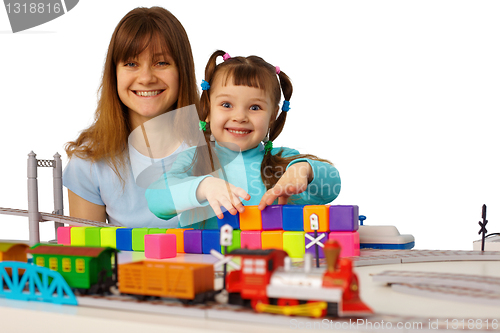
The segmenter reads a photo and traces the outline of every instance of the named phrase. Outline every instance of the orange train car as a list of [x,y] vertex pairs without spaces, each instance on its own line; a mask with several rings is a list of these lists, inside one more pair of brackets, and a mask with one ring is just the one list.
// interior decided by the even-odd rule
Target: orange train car
[[142,296],[151,296],[180,299],[182,301],[191,301],[195,303],[202,302],[212,298],[215,294],[214,287],[214,270],[212,264],[170,262],[162,261],[145,260],[141,261],[123,264],[119,264],[118,271],[120,293]]

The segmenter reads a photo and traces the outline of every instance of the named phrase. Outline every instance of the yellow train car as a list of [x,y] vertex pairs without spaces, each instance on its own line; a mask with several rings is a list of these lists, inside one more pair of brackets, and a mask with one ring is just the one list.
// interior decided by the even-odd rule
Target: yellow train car
[[123,264],[119,264],[118,271],[120,293],[144,296],[151,296],[189,300],[195,302],[201,302],[213,297],[214,291],[214,272],[213,265],[197,263],[183,263],[159,261],[145,261],[135,262]]
[[29,249],[29,245],[22,243],[18,243],[0,242],[0,261],[14,261],[27,262],[27,255],[26,250]]

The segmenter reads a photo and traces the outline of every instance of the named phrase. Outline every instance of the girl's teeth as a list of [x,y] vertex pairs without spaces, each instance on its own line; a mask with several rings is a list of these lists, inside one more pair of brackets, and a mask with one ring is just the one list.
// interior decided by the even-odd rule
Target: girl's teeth
[[251,131],[243,131],[231,130],[227,130],[233,133],[240,134],[246,134],[250,132]]
[[146,97],[155,96],[162,92],[160,91],[153,91],[141,92],[137,91],[136,94],[143,97]]

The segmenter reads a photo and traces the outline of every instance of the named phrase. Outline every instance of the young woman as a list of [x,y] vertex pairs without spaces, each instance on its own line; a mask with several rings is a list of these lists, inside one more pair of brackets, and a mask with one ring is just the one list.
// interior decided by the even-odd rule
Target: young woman
[[[145,189],[137,185],[132,174],[130,159],[150,161],[152,156],[128,143],[128,137],[133,130],[140,127],[148,120],[176,109],[191,105],[197,106],[199,101],[192,54],[187,34],[179,21],[168,11],[159,7],[137,8],[126,14],[116,27],[110,42],[106,59],[100,91],[100,97],[93,124],[82,132],[76,140],[67,143],[66,151],[70,160],[64,172],[63,181],[68,190],[70,216],[105,222],[120,226],[135,227],[168,227],[177,225],[177,221],[166,221],[158,218],[149,211],[145,197]],[[168,165],[170,156],[184,149],[181,129],[173,124],[166,124],[164,137],[171,138],[162,154]],[[182,112],[174,117],[183,118]],[[181,124],[183,119],[177,119]]]

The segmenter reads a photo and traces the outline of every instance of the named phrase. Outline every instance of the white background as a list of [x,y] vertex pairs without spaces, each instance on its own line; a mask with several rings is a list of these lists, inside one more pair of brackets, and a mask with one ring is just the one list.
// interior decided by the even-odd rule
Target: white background
[[[5,8],[0,6],[0,160],[0,207],[27,209],[26,159],[32,149],[39,159],[50,159],[58,151],[67,163],[63,145],[92,123],[103,64],[110,37],[117,23],[130,10],[138,6],[160,5],[168,9],[181,21],[189,35],[194,54],[198,82],[202,79],[206,62],[213,51],[222,49],[233,55],[259,55],[288,74],[294,82],[291,110],[284,131],[275,144],[291,147],[331,160],[339,170],[342,180],[342,192],[334,204],[358,204],[369,225],[395,224],[402,233],[414,234],[417,249],[472,249],[472,241],[478,238],[482,203],[488,204],[488,232],[500,232],[498,133],[500,70],[500,2],[494,1],[276,1],[110,1],[82,0],[75,8],[60,18],[24,32],[12,34]],[[28,218],[0,215],[0,239],[28,239]],[[39,169],[40,211],[53,211],[51,168]],[[41,240],[53,239],[52,223],[44,223],[41,228]]]

